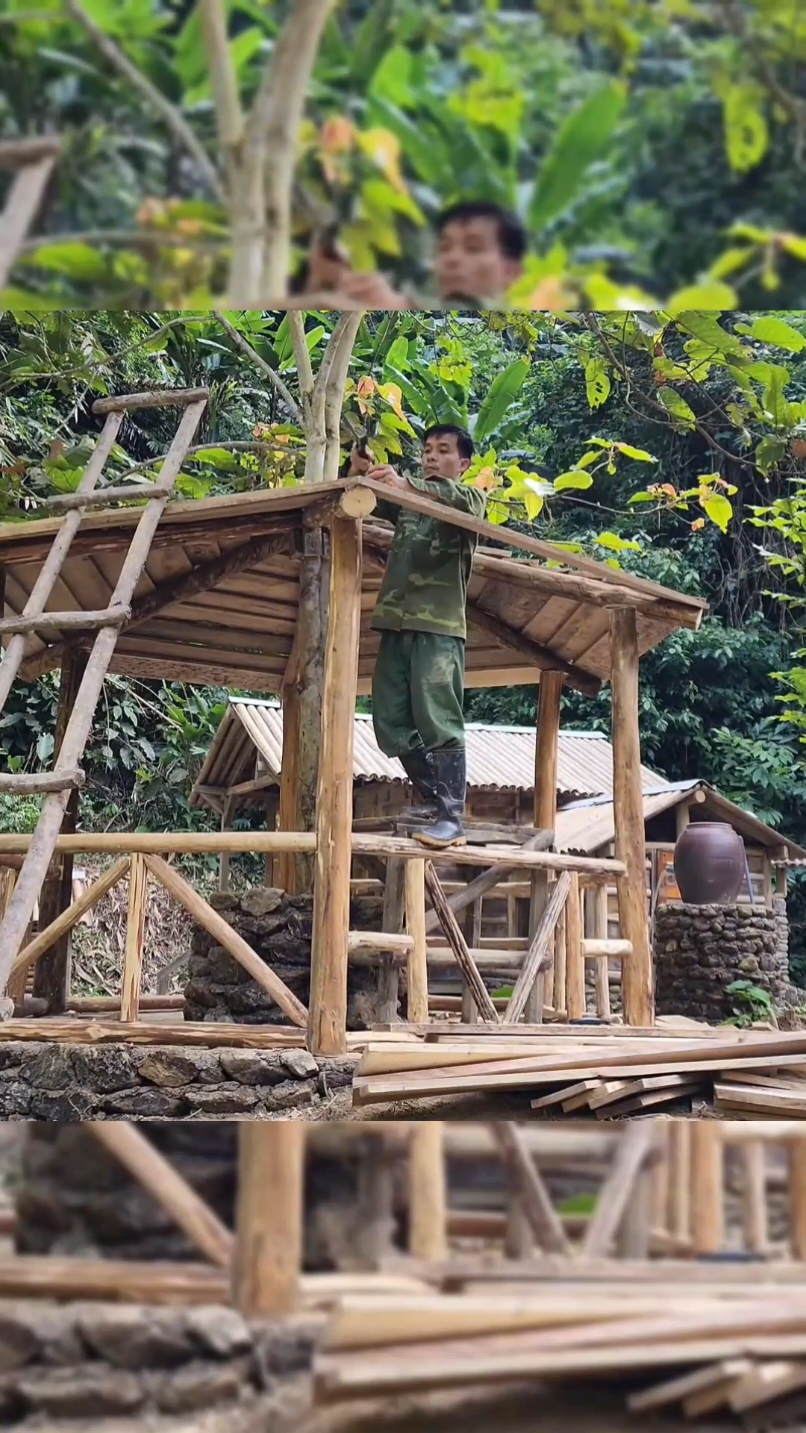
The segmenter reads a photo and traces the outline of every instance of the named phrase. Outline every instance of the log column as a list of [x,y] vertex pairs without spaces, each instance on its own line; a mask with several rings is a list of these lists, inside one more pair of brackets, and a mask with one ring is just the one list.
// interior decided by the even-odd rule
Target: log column
[[304,1180],[305,1126],[297,1120],[264,1122],[246,1121],[239,1126],[240,1153],[235,1246],[232,1271],[233,1304],[246,1317],[290,1314],[299,1307],[304,1231]]
[[715,1120],[692,1121],[691,1132],[691,1228],[693,1253],[703,1255],[719,1253],[724,1245],[724,1154],[720,1128]]
[[[539,685],[535,753],[535,768],[533,824],[537,830],[554,830],[557,806],[557,782],[562,689],[565,675],[558,671],[542,671]],[[530,918],[529,927],[530,939],[534,936],[548,898],[548,878],[546,872],[535,872],[531,879]],[[546,979],[545,974],[540,974],[534,984],[525,1009],[525,1023],[538,1023],[542,1022]]]
[[[338,1055],[346,1050],[347,992],[353,790],[354,719],[357,693],[362,563],[361,523],[348,515],[336,515],[331,523],[331,562],[330,605],[325,659],[321,750],[317,802],[317,842],[313,918],[312,960],[308,1034],[309,1049],[315,1054]],[[342,512],[351,496],[349,492],[342,500]]]
[[[37,962],[34,968],[32,993],[36,997],[48,999],[48,1015],[64,1014],[68,996],[71,935],[68,931]],[[86,654],[74,653],[68,648],[62,662],[57,711],[53,760],[57,758],[87,663]],[[72,902],[73,856],[65,853],[61,857],[61,874],[44,881],[40,898],[38,929],[44,931]],[[77,828],[80,791],[76,788],[70,794],[61,827],[62,834],[73,834]]]
[[424,1121],[412,1127],[409,1162],[409,1249],[413,1259],[443,1261],[448,1255],[447,1230],[447,1175],[444,1145],[444,1124],[440,1121]]
[[610,610],[610,639],[612,678],[612,728],[615,842],[615,857],[625,863],[626,875],[617,878],[621,937],[631,942],[632,954],[622,958],[623,1003],[625,1024],[647,1027],[654,1024],[654,984],[646,896],[646,858],[639,728],[639,665],[636,612],[631,608],[618,608]]

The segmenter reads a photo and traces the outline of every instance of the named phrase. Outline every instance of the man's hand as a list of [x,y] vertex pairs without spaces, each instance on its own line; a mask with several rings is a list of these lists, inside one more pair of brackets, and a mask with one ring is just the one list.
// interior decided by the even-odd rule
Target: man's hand
[[348,475],[353,476],[366,475],[369,470],[374,467],[375,459],[370,455],[363,452],[354,444],[351,450]]
[[339,287],[339,292],[349,299],[371,309],[386,309],[399,310],[410,309],[412,305],[405,296],[397,292],[383,275],[378,273],[360,274],[349,273],[342,278]]
[[367,470],[366,475],[370,480],[378,482],[390,487],[405,491],[410,487],[407,478],[398,473],[391,465],[385,465],[372,466]]

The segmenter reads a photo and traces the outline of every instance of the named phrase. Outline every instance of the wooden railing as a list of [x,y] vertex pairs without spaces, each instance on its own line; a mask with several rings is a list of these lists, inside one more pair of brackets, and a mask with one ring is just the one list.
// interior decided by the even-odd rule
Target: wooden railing
[[[472,1020],[515,1023],[524,1017],[537,981],[548,982],[548,997],[540,1003],[540,1018],[578,1020],[586,1011],[586,962],[594,962],[597,1013],[610,1014],[608,963],[631,955],[630,942],[607,940],[607,886],[625,873],[621,862],[523,848],[466,846],[426,852],[417,842],[385,833],[352,834],[352,855],[382,857],[403,867],[403,929],[375,932],[344,931],[346,950],[337,953],[338,961],[379,966],[379,982],[388,966],[406,968],[409,1023],[427,1023],[430,1005],[428,970],[457,966],[463,982],[462,1007]],[[119,882],[128,880],[129,894],[119,1010],[122,1022],[136,1023],[141,1005],[147,882],[154,879],[251,975],[294,1026],[307,1028],[310,1012],[229,922],[204,899],[166,857],[182,854],[314,854],[317,840],[313,832],[81,833],[59,837],[55,854],[111,855],[111,864],[44,929],[29,937],[13,963],[10,982],[16,982]],[[532,939],[503,939],[497,948],[480,941],[469,945],[456,917],[475,887],[475,903],[496,889],[496,870],[505,882],[514,872],[543,873],[549,885],[546,904]],[[488,868],[462,892],[447,896],[436,871],[440,862]],[[515,981],[508,1000],[492,1000],[483,975],[492,971]],[[1,835],[0,856],[24,855],[31,837]],[[583,936],[583,900],[587,892],[597,917],[592,936]]]

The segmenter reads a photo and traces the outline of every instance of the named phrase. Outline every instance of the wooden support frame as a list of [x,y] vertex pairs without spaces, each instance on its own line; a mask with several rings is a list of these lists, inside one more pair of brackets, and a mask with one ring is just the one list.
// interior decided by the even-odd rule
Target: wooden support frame
[[609,612],[612,678],[612,734],[614,777],[613,795],[616,857],[624,863],[625,874],[617,878],[621,935],[631,943],[632,953],[622,964],[622,985],[625,1023],[648,1028],[654,1023],[654,982],[646,897],[646,851],[641,774],[639,722],[639,666],[636,611],[631,608],[616,608]]
[[444,1260],[448,1253],[447,1226],[447,1180],[443,1122],[434,1120],[421,1122],[411,1129],[409,1159],[409,1251],[416,1260]]
[[0,218],[0,288],[5,288],[29,231],[43,202],[45,192],[61,149],[61,141],[56,135],[27,138],[19,138],[0,142],[0,169],[17,171]]
[[314,1054],[338,1055],[345,1050],[353,792],[354,717],[357,692],[361,597],[362,548],[360,520],[335,515],[331,524],[331,576],[322,719],[322,736],[317,811],[316,853],[310,1005],[308,1023],[309,1047]]
[[428,1022],[428,972],[425,921],[425,860],[406,862],[405,873],[405,901],[407,928],[412,944],[408,954],[407,977],[408,1019],[413,1022]]
[[424,865],[425,886],[434,908],[437,912],[446,938],[461,970],[480,1016],[491,1023],[499,1024],[498,1012],[488,992],[474,959],[465,942],[463,934],[449,905],[431,861],[427,860]]

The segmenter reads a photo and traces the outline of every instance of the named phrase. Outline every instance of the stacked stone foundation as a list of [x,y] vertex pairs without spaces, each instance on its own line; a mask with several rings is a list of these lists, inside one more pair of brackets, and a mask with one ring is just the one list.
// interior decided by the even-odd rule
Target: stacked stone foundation
[[656,1007],[659,1014],[680,1014],[718,1023],[733,1016],[738,1001],[727,991],[734,981],[746,981],[770,994],[775,1006],[784,1011],[799,1003],[800,994],[790,981],[788,959],[788,929],[784,901],[775,899],[772,910],[760,906],[703,904],[699,905],[671,902],[656,907],[654,918],[654,947],[656,986]]
[[0,1306],[0,1426],[50,1426],[50,1420],[97,1419],[120,1417],[143,1419],[146,1427],[153,1416],[195,1414],[217,1406],[247,1407],[284,1380],[309,1373],[319,1326],[312,1319],[248,1323],[229,1307],[207,1306],[183,1309],[80,1302],[63,1305],[42,1301],[1,1301]]
[[[211,896],[211,903],[305,1005],[309,1004],[313,916],[313,896],[290,896],[275,888],[257,887],[240,896],[228,892]],[[185,1018],[195,1021],[230,1021],[238,1023],[287,1024],[287,1019],[260,985],[252,979],[240,964],[203,929],[197,926],[193,934],[185,997]],[[376,1017],[377,970],[350,965],[348,980],[348,1030],[366,1029]],[[351,902],[350,925],[354,930],[381,930],[383,903],[381,898],[357,897]]]

